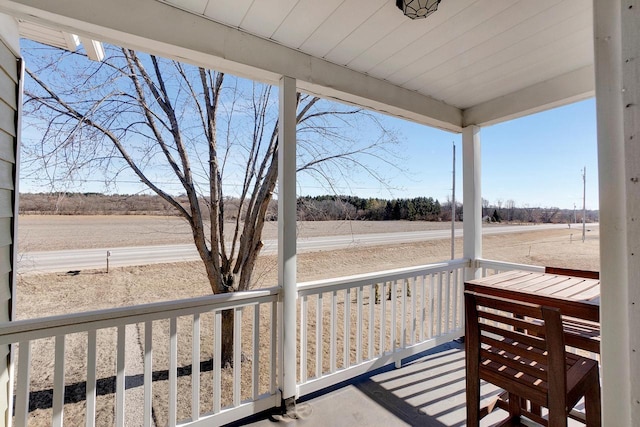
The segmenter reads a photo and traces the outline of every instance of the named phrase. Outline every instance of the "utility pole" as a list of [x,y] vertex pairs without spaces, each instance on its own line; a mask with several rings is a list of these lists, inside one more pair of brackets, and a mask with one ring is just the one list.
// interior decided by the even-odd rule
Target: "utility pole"
[[582,241],[584,244],[586,237],[586,165],[583,170],[583,216],[582,221],[583,225],[582,236]]
[[455,214],[456,210],[455,193],[455,163],[456,155],[455,142],[452,142],[453,148],[453,169],[452,176],[453,174],[452,183],[452,213],[451,236],[451,260],[455,259]]

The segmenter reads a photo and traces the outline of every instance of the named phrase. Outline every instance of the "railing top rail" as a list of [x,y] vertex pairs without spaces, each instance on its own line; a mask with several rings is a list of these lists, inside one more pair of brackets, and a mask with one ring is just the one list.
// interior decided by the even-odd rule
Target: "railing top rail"
[[353,287],[418,276],[418,275],[429,274],[446,271],[452,268],[464,267],[469,266],[470,261],[467,259],[458,259],[439,263],[375,272],[343,277],[298,283],[298,292],[304,294],[316,290],[321,289],[329,291],[335,288]]
[[77,313],[0,323],[0,344],[7,344],[16,341],[17,335],[21,340],[24,333],[34,335],[25,339],[34,339],[54,335],[53,331],[67,328],[69,333],[119,325],[135,323],[156,318],[165,318],[192,313],[217,310],[221,310],[275,300],[280,292],[280,288],[274,287],[269,289],[241,292],[237,292],[171,301],[162,302]]
[[487,268],[509,270],[520,270],[538,272],[544,272],[545,267],[541,266],[515,263],[483,259],[479,258],[475,260],[477,267],[482,268]]

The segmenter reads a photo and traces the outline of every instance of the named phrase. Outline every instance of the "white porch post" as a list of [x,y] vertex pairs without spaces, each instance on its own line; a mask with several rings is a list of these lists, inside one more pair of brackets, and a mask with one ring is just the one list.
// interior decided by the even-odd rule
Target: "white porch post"
[[279,124],[278,177],[278,279],[283,291],[282,360],[282,397],[285,408],[288,412],[293,407],[297,393],[296,386],[296,305],[297,294],[296,273],[296,111],[296,79],[282,76],[279,83]]
[[602,292],[601,299],[602,347],[603,425],[638,425],[640,421],[640,334],[636,331],[640,321],[640,196],[640,144],[640,0],[622,1],[618,0],[604,1],[594,0],[594,28],[600,203],[600,245]]
[[[480,134],[480,127],[473,125],[463,129],[462,137],[463,147],[463,231],[464,234],[463,253],[464,258],[470,259],[472,263],[477,259],[482,257],[482,203],[481,180],[481,157]],[[475,278],[480,271],[472,264],[471,268],[467,269],[466,275],[466,279],[470,279]]]

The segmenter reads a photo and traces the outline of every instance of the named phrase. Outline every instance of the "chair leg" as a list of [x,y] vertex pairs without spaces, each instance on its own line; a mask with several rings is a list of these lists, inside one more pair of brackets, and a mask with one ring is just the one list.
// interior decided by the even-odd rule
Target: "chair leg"
[[467,422],[467,426],[472,427],[478,427],[480,420],[480,383],[479,378],[474,379],[467,375],[466,380],[466,402]]
[[522,399],[518,396],[509,392],[508,403],[509,420],[517,423],[514,425],[518,425],[521,417],[521,412],[522,408],[521,407]]
[[584,396],[585,400],[586,422],[587,427],[601,427],[601,399],[599,379],[597,371],[591,384],[587,389]]

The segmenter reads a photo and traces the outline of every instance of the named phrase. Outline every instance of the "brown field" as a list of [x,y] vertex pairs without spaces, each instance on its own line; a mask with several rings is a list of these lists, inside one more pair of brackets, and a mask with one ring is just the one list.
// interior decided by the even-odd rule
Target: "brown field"
[[[76,276],[61,274],[30,274],[19,279],[17,298],[17,314],[20,319],[208,295],[210,291],[200,262],[187,263],[141,266],[112,269],[108,275],[101,271],[85,272]],[[188,230],[180,228],[177,218],[129,217],[21,217],[20,241],[23,249],[30,246],[29,250],[58,249],[68,247],[96,247],[172,243],[189,241]],[[546,231],[537,231],[532,227],[532,232],[484,237],[483,258],[522,263],[599,270],[599,243],[598,226],[589,231],[585,244],[580,241],[580,231],[573,229]],[[450,245],[448,240],[298,254],[298,281],[306,281],[430,263],[449,259]],[[53,340],[39,340],[32,351],[32,399],[38,402],[31,413],[32,425],[49,425],[51,415],[50,402],[53,377]],[[319,222],[301,224],[300,236],[390,231],[422,230],[432,227],[448,228],[450,224],[409,222],[385,223],[348,221],[327,223]],[[67,337],[66,384],[83,383],[86,370],[86,334],[74,334]],[[99,369],[98,378],[112,379],[115,371],[115,330],[103,330],[98,333]],[[143,325],[134,325],[127,329],[127,375],[135,374],[139,367]],[[98,425],[113,424],[113,382],[102,381],[103,393],[98,399]],[[257,287],[270,287],[277,283],[276,257],[264,255],[256,268]],[[158,426],[166,423],[167,380],[154,382],[154,410]],[[179,417],[189,417],[190,376],[179,378]],[[76,425],[84,415],[84,401],[80,397],[77,402],[65,405],[65,424]],[[178,323],[179,335],[178,349],[191,349],[189,320],[180,318]],[[211,372],[202,372],[202,410],[211,410]],[[167,370],[167,345],[154,345],[154,370]],[[211,357],[212,334],[209,328],[202,328],[203,357]],[[168,343],[166,321],[154,326],[154,342]],[[135,395],[142,387],[127,390],[127,407],[131,409],[140,404]],[[179,366],[187,366],[191,363],[189,351],[179,350]],[[251,315],[244,322],[243,342],[251,340]],[[230,390],[230,370],[223,371],[223,390]],[[265,238],[275,238],[275,224],[269,224]],[[262,325],[267,325],[270,320],[268,313],[261,313]],[[458,258],[462,253],[462,243],[459,238],[456,243]],[[260,366],[268,363],[260,352]],[[204,325],[211,325],[211,319],[203,317]],[[269,381],[261,376],[261,389]]]
[[[108,275],[101,271],[87,271],[77,276],[56,273],[44,274],[31,274],[21,277],[18,286],[18,318],[26,318],[184,298],[206,295],[210,293],[204,270],[199,262],[182,263],[127,267],[112,269]],[[599,228],[595,227],[588,233],[585,243],[580,242],[580,230],[570,229],[538,231],[532,226],[532,232],[489,236],[483,238],[483,258],[528,264],[599,270]],[[431,263],[450,258],[450,240],[434,241],[384,246],[352,248],[341,250],[299,254],[297,278],[300,282]],[[384,225],[386,231],[399,231],[446,225],[439,223],[420,223],[414,222],[382,223],[353,221],[350,225],[345,222],[321,222],[305,223],[302,233],[307,236],[321,233],[348,234],[347,230],[352,228],[354,233],[381,231]],[[122,246],[140,244],[141,240],[153,227],[154,220],[132,216],[124,218],[134,222],[143,219],[147,232],[132,233],[120,223],[121,216],[109,222],[125,232],[118,236],[103,232],[94,234],[90,240],[98,247],[108,246],[100,236],[118,240]],[[273,287],[277,281],[276,256],[262,256],[256,268],[257,287]],[[48,237],[30,240],[42,251],[50,233],[37,231],[42,224],[33,227],[21,217],[23,232],[27,235],[32,233]],[[62,237],[56,229],[62,222],[72,228],[73,217],[47,217],[55,220],[55,228],[49,232],[57,239]],[[462,257],[462,240],[456,239],[456,257]],[[168,226],[164,217],[158,217],[157,231]],[[166,237],[148,239],[155,242]],[[104,217],[97,222],[108,220]]]
[[[189,225],[181,218],[168,216],[104,215],[69,216],[39,215],[20,215],[19,220],[19,243],[21,252],[32,251],[113,247],[193,243]],[[407,221],[346,221],[331,221],[299,222],[297,235],[301,238],[321,236],[378,233],[393,231],[413,231],[443,229],[450,229],[450,223],[437,222]],[[266,222],[262,237],[266,239],[277,239],[277,222]],[[234,225],[229,223],[230,231]],[[456,227],[463,227],[460,222]]]

